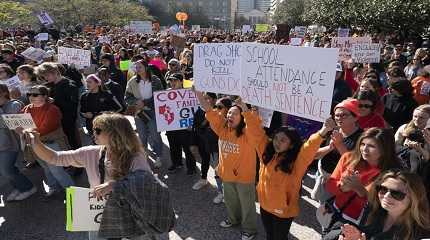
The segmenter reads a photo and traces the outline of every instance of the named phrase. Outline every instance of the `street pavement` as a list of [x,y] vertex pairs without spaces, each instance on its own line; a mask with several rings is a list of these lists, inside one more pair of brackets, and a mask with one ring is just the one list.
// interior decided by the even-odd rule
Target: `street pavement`
[[[199,178],[199,174],[188,176],[185,169],[170,175],[166,170],[170,163],[167,143],[167,139],[163,135],[163,141],[165,145],[163,161],[163,167],[157,173],[160,179],[167,183],[173,197],[175,211],[177,215],[177,224],[172,232],[160,236],[160,240],[240,240],[240,228],[223,229],[217,225],[226,218],[226,212],[223,204],[216,205],[211,202],[216,195],[216,191],[213,167],[209,172],[209,185],[198,191],[192,190],[192,186]],[[0,240],[70,240],[88,239],[86,233],[65,232],[65,213],[64,194],[59,194],[48,200],[42,196],[43,190],[42,178],[43,174],[41,167],[22,170],[38,188],[38,192],[28,199],[21,202],[5,202],[6,195],[11,191],[11,187],[6,183],[5,179],[0,176]],[[309,197],[310,188],[314,182],[312,178],[306,176],[303,184],[300,216],[295,219],[291,229],[290,239],[300,239],[313,240],[320,239],[320,229],[315,217],[315,211],[318,204]],[[256,240],[265,240],[265,234],[260,218],[258,218],[258,234]],[[85,173],[75,179],[78,186],[88,187]],[[259,206],[256,202],[257,211]]]

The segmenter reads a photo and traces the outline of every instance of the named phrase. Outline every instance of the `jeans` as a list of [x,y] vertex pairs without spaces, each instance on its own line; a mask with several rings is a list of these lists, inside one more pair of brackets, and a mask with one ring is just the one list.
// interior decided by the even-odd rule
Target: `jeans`
[[[58,166],[51,164],[39,159],[37,159],[38,162],[43,169],[46,177],[47,183],[47,184],[51,190],[52,189],[58,190],[59,187],[64,188],[70,187],[70,186],[74,185],[74,182],[69,174],[64,170],[63,166]],[[52,143],[54,144],[46,144],[48,147],[52,149],[57,151],[61,149],[60,148],[57,143]]]
[[289,239],[288,237],[291,225],[294,218],[280,218],[270,213],[265,211],[264,209],[260,207],[261,217],[266,233],[266,240],[285,240]]
[[161,157],[162,153],[162,140],[160,134],[157,130],[155,116],[151,118],[151,120],[145,123],[141,118],[137,117],[135,117],[135,122],[137,130],[138,133],[141,141],[144,146],[147,147],[148,142],[148,138],[149,138],[149,142],[157,157]]
[[9,182],[12,186],[22,192],[28,191],[33,188],[33,184],[32,183],[27,177],[23,175],[15,165],[18,156],[18,152],[12,151],[0,151],[0,175],[4,176]]

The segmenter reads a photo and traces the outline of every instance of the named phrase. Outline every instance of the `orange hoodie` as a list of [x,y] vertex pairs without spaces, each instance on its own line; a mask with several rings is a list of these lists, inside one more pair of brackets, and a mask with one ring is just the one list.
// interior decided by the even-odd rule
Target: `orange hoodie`
[[[260,207],[274,215],[281,218],[289,218],[299,216],[299,204],[301,181],[308,167],[314,159],[315,155],[323,140],[319,133],[314,133],[302,146],[297,157],[292,170],[290,174],[285,173],[279,169],[275,170],[276,165],[280,162],[276,155],[266,166],[261,160],[260,162],[259,182],[257,186],[257,190]],[[262,159],[262,154],[268,141],[266,136],[266,143],[259,146],[259,153],[260,159]]]
[[218,174],[223,181],[247,184],[254,183],[256,174],[256,152],[258,141],[264,139],[265,134],[261,126],[261,120],[256,112],[252,111],[244,112],[242,114],[245,120],[246,127],[244,128],[244,132],[239,138],[235,134],[235,130],[227,127],[224,117],[218,110],[214,109],[206,112],[206,117],[209,122],[212,129],[219,136],[219,163],[217,167]]

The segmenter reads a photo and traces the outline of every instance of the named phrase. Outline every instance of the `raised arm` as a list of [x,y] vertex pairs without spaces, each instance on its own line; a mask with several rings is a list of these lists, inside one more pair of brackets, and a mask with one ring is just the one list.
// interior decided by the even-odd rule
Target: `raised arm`
[[199,100],[201,107],[205,112],[207,112],[211,109],[212,109],[213,105],[212,107],[204,98],[203,93],[197,90],[196,90],[194,86],[192,86],[192,91],[194,91],[198,100]]

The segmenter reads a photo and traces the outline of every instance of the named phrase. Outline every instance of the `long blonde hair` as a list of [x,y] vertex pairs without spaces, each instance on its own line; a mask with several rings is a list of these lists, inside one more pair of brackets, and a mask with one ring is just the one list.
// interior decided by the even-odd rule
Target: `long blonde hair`
[[107,145],[107,149],[109,152],[110,160],[113,168],[109,170],[111,175],[114,180],[117,180],[125,176],[129,173],[130,168],[133,158],[142,151],[141,143],[127,118],[120,114],[114,113],[105,113],[98,116],[93,120],[93,126],[100,129],[109,136],[109,141]]
[[375,222],[381,213],[385,213],[380,204],[378,193],[376,187],[380,185],[390,178],[399,180],[403,182],[407,189],[407,193],[410,199],[410,203],[409,206],[400,217],[398,222],[400,227],[401,236],[396,236],[395,239],[410,240],[416,239],[416,232],[415,225],[425,230],[430,230],[430,219],[429,200],[427,199],[426,190],[423,182],[418,175],[405,171],[390,170],[381,174],[375,182],[369,194],[369,201],[372,211],[369,213],[368,224],[382,224]]

